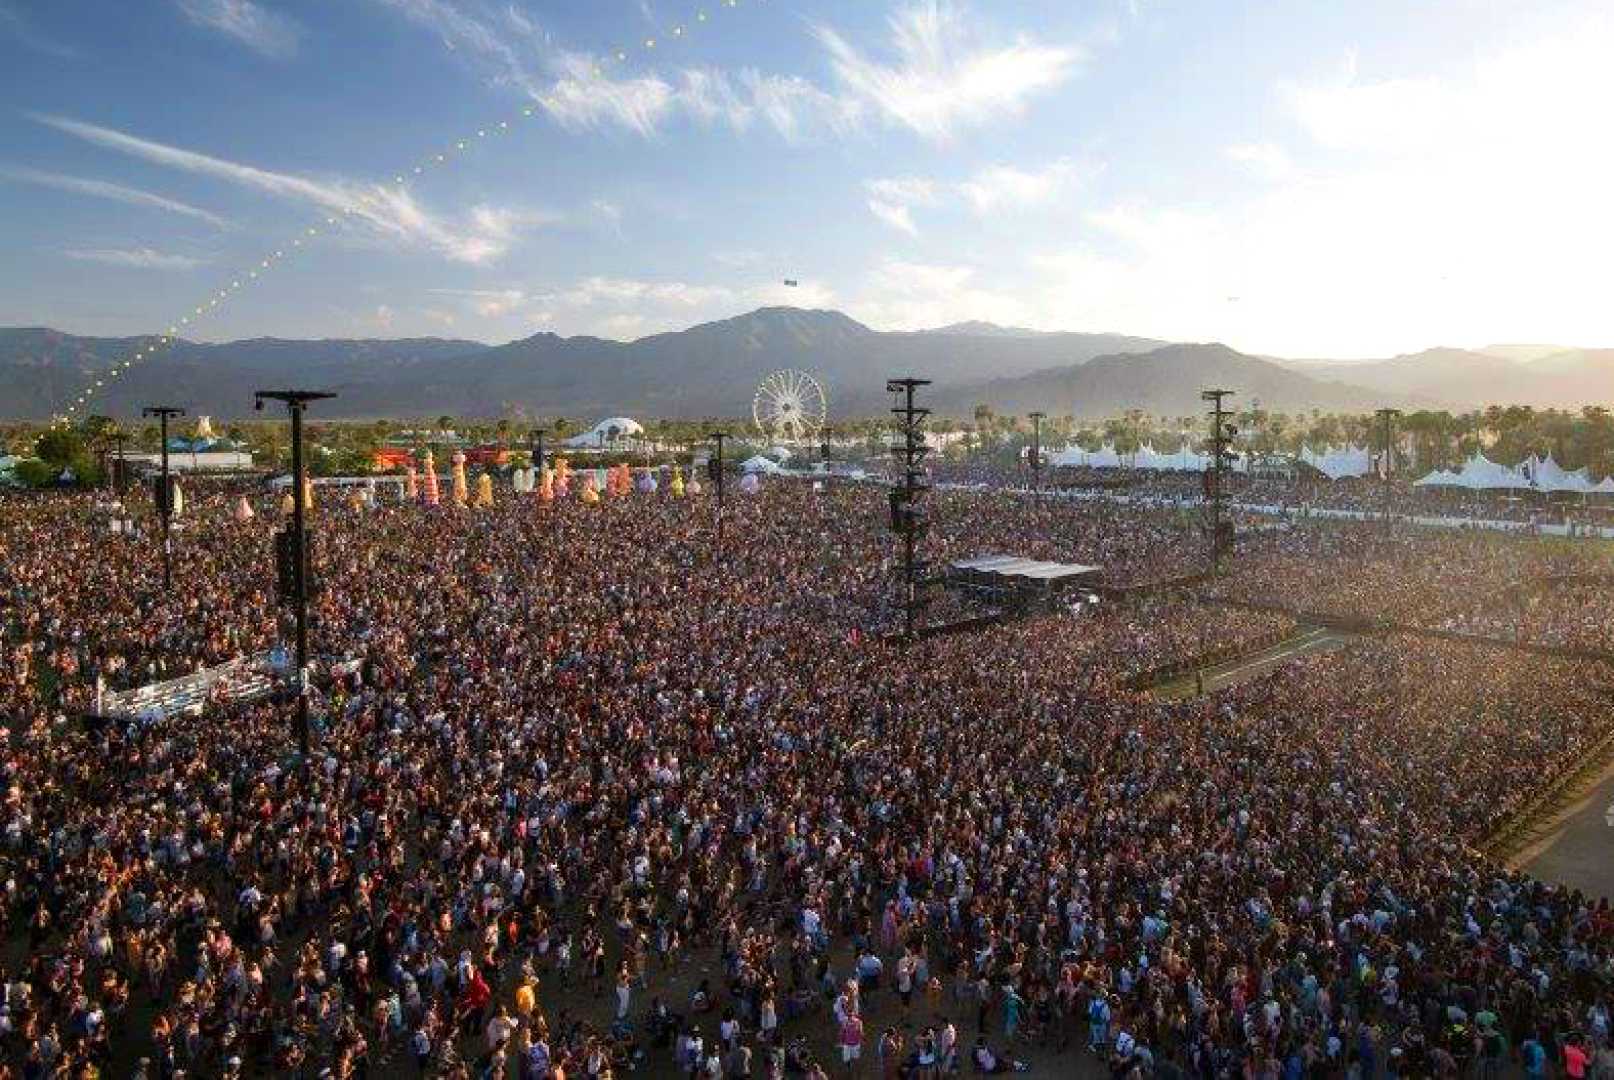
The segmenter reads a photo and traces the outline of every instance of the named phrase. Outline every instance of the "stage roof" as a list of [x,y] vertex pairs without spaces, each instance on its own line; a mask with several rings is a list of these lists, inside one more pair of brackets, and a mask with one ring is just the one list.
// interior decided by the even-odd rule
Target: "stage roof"
[[992,555],[954,562],[949,567],[957,572],[989,575],[999,577],[1053,583],[1090,576],[1100,572],[1100,567],[1034,560],[1010,555]]

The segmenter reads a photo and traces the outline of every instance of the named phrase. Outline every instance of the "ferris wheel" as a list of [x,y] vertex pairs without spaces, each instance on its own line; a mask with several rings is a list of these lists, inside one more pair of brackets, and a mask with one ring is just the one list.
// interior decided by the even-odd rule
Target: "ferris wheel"
[[827,398],[821,385],[812,375],[793,369],[783,369],[767,375],[757,387],[753,403],[753,421],[762,433],[778,441],[798,442],[810,439],[822,429],[827,418]]

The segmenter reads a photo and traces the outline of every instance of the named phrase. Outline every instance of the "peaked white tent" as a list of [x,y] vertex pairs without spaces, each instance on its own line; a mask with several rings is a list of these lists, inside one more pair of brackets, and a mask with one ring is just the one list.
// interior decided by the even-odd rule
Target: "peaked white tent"
[[1511,468],[1492,461],[1477,451],[1457,472],[1434,472],[1414,482],[1414,486],[1440,486],[1461,488],[1469,490],[1532,490],[1532,484],[1522,470]]
[[773,474],[782,471],[779,463],[763,455],[759,454],[747,460],[740,465],[740,470],[746,474]]
[[588,431],[564,440],[563,445],[572,448],[588,448],[615,444],[628,437],[642,435],[645,431],[638,422],[628,417],[610,417],[600,421]]
[[1332,480],[1361,477],[1373,474],[1374,470],[1373,454],[1367,449],[1355,445],[1341,448],[1327,447],[1320,453],[1308,447],[1301,451],[1300,460]]
[[1157,451],[1150,445],[1144,445],[1131,455],[1125,455],[1117,451],[1113,444],[1108,443],[1093,451],[1088,451],[1075,444],[1049,456],[1049,462],[1056,467],[1114,468],[1129,467],[1145,471],[1200,471],[1208,465],[1209,457],[1185,446],[1182,450],[1166,453]]
[[1549,493],[1588,494],[1598,489],[1592,483],[1585,467],[1572,471],[1563,469],[1550,454],[1544,459],[1533,455],[1525,464],[1528,477],[1536,490]]

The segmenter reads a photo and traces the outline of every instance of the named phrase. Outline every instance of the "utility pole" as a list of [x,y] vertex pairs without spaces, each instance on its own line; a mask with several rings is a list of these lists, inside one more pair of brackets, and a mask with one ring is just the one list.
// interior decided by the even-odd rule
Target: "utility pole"
[[900,479],[890,493],[890,528],[899,537],[903,547],[899,583],[899,606],[904,614],[904,635],[909,642],[916,639],[916,617],[928,601],[925,591],[927,568],[918,557],[918,545],[928,526],[919,509],[919,502],[929,487],[924,477],[923,460],[930,450],[924,439],[923,429],[930,410],[915,405],[915,390],[930,384],[930,380],[907,377],[887,380],[887,391],[901,396],[891,411],[898,419],[898,442],[890,449],[900,466]]
[[716,450],[715,467],[710,476],[715,488],[716,502],[716,561],[720,564],[722,556],[724,525],[724,442],[732,436],[726,431],[719,430],[708,433],[708,437],[715,443]]
[[1204,492],[1211,533],[1211,571],[1213,576],[1220,575],[1227,535],[1232,530],[1230,521],[1224,529],[1223,510],[1227,499],[1225,477],[1230,455],[1228,445],[1230,438],[1238,433],[1236,427],[1226,422],[1230,414],[1224,407],[1224,399],[1232,395],[1232,391],[1215,389],[1202,392],[1201,399],[1212,405],[1208,415],[1211,425],[1211,464],[1205,475]]
[[1392,483],[1394,468],[1394,442],[1393,435],[1395,419],[1401,415],[1400,410],[1392,408],[1380,408],[1375,412],[1382,426],[1382,456],[1380,464],[1380,471],[1382,482],[1382,515],[1385,532],[1389,533],[1392,526]]
[[302,762],[307,765],[310,753],[307,590],[308,566],[307,541],[303,492],[304,476],[302,437],[302,419],[305,408],[310,402],[335,397],[332,393],[295,390],[259,391],[255,393],[255,409],[261,410],[266,399],[285,402],[291,418],[293,509],[292,531],[289,543],[292,565],[291,588],[295,622],[297,679],[297,707],[294,722],[294,734],[297,739]]
[[1030,462],[1033,478],[1033,491],[1040,504],[1041,484],[1040,480],[1042,467],[1040,433],[1042,421],[1046,414],[1040,411],[1034,411],[1028,414],[1033,423],[1033,439]]
[[169,466],[168,423],[170,417],[186,415],[184,408],[169,406],[149,406],[142,409],[142,417],[157,416],[160,422],[161,458],[160,493],[156,501],[161,521],[163,552],[163,584],[165,592],[171,588],[171,519],[173,507],[173,490]]

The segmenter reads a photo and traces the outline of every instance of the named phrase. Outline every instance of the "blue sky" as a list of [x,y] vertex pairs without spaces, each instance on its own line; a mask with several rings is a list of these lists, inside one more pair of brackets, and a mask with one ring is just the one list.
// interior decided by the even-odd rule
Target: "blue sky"
[[879,329],[914,329],[968,319],[1229,343],[1255,353],[1348,357],[1503,341],[1614,344],[1604,267],[1614,236],[1606,189],[1614,164],[1604,113],[1614,96],[1613,25],[1603,3],[1493,0],[1218,3],[1157,0],[748,0],[141,0],[0,0],[0,322],[112,335],[176,329],[185,338],[442,335],[501,341],[545,330],[629,338],[777,303],[839,308]]

